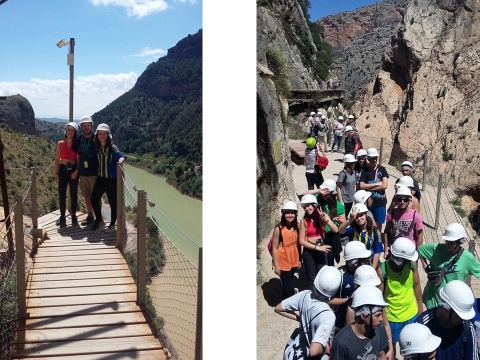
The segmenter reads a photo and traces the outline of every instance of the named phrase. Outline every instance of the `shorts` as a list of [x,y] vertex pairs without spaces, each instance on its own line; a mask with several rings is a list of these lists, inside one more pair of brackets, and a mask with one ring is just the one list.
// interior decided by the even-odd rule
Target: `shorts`
[[95,176],[80,176],[80,189],[84,197],[87,196],[91,196],[96,181],[98,176],[94,175]]
[[409,320],[404,322],[395,322],[389,321],[392,335],[392,340],[393,344],[397,343],[399,340],[399,335],[402,329],[407,325],[415,322],[417,318],[418,314],[415,314],[415,316]]
[[379,206],[368,208],[372,213],[374,219],[377,224],[384,224],[386,219],[386,207],[384,204],[383,206]]

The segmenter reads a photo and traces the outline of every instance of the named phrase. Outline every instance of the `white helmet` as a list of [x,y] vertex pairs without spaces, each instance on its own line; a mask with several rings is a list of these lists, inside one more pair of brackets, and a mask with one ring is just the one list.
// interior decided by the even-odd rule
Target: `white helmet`
[[375,269],[370,265],[362,265],[356,269],[354,276],[354,283],[360,286],[368,285],[375,286],[379,285],[381,282]]
[[441,338],[432,334],[428,327],[419,323],[412,323],[405,326],[401,331],[399,335],[400,355],[405,356],[419,354],[431,353],[438,348],[441,342]]
[[368,210],[367,206],[363,203],[357,203],[352,207],[351,211],[357,213],[357,214],[364,213],[368,212]]
[[104,123],[97,125],[97,127],[96,132],[101,131],[108,131],[110,134],[110,130],[108,125]]
[[297,204],[295,202],[291,201],[286,201],[282,206],[281,210],[283,214],[284,209],[285,210],[291,210],[298,211]]
[[386,307],[388,304],[384,301],[382,291],[376,287],[371,285],[364,285],[357,288],[353,294],[352,308],[357,308],[365,305],[376,306]]
[[354,117],[351,113],[348,117],[348,119],[354,119]]
[[311,112],[310,114],[311,116],[315,115],[315,112]]
[[464,242],[466,237],[468,236],[464,227],[464,226],[458,223],[452,223],[448,225],[447,226],[442,237],[445,241],[452,241],[461,240],[461,242]]
[[408,187],[404,186],[399,186],[395,194],[395,195],[410,196],[410,197],[412,196],[412,192],[411,191]]
[[473,309],[473,305],[475,300],[471,288],[462,281],[458,280],[451,280],[441,289],[439,293],[442,300],[446,302],[455,312],[458,316],[464,320],[468,320],[472,319],[475,315],[475,310]]
[[401,164],[401,168],[405,167],[409,167],[411,171],[413,171],[413,167],[412,163],[408,161],[405,161]]
[[409,176],[404,176],[400,177],[396,185],[399,186],[414,187],[414,183],[413,179]]
[[378,149],[372,148],[368,148],[367,151],[367,156],[370,157],[378,157],[379,155],[378,151],[376,150]]
[[353,127],[349,125],[348,124],[345,128],[345,132],[352,131],[353,131]]
[[418,253],[417,253],[415,244],[407,238],[403,237],[396,238],[391,248],[391,254],[397,257],[402,258],[413,261],[417,261],[418,257]]
[[320,189],[327,189],[334,194],[336,194],[336,183],[335,181],[331,179],[326,179],[328,180],[324,180],[324,182],[320,185]]
[[322,115],[321,118],[322,120],[326,120],[328,118],[324,115]]
[[79,125],[80,125],[84,123],[92,123],[93,125],[93,121],[90,116],[83,116],[80,120]]
[[344,252],[344,257],[345,261],[349,261],[355,259],[362,259],[369,258],[371,255],[371,251],[366,249],[366,248],[365,244],[359,241],[350,241],[345,245]]
[[358,160],[359,155],[360,156],[364,156],[367,155],[367,151],[363,149],[359,149],[357,152],[356,156]]
[[330,266],[324,265],[317,274],[314,281],[314,285],[317,290],[323,295],[329,297],[327,298],[332,298],[336,293],[341,283],[342,276],[340,272],[335,266]]
[[355,204],[362,203],[360,204],[365,204],[366,201],[371,197],[372,193],[368,191],[364,190],[360,190],[356,192],[355,193],[353,198]]
[[74,122],[70,122],[65,125],[65,129],[69,126],[73,127],[76,131],[78,134],[79,129],[78,125]]
[[318,205],[317,199],[314,195],[310,194],[305,194],[307,195],[303,195],[301,201],[301,205],[304,206],[308,204],[313,204]]
[[338,120],[343,121],[344,120],[343,116],[339,116],[338,119]]
[[346,163],[350,163],[355,162],[357,161],[353,155],[351,154],[346,154],[344,157],[343,162]]

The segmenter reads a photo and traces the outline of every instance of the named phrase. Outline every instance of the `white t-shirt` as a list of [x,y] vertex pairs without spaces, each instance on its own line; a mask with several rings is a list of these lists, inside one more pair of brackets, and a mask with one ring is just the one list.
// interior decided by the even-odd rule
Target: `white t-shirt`
[[309,337],[310,343],[314,342],[322,344],[325,347],[334,328],[335,320],[335,315],[328,304],[311,298],[311,290],[304,290],[282,301],[281,304],[283,310],[288,310],[299,311],[301,307],[300,317],[302,326],[306,328],[306,325],[310,322],[309,326],[310,330]]
[[304,164],[306,168],[306,172],[310,173],[314,173],[314,166],[316,162],[316,148],[310,149],[307,147],[305,150]]
[[337,136],[343,136],[344,129],[344,125],[338,122],[337,122],[335,126],[338,129],[334,131],[334,134]]

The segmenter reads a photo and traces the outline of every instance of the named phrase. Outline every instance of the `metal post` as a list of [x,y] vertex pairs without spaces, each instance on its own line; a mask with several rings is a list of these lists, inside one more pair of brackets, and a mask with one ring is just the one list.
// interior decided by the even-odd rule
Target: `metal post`
[[380,147],[378,163],[380,165],[382,165],[383,151],[384,139],[385,138],[381,137],[380,142]]
[[202,289],[203,283],[202,285],[203,261],[203,251],[202,247],[199,247],[198,271],[197,288],[197,306],[196,329],[195,352],[195,360],[202,360],[202,324],[203,320],[202,303],[202,299],[203,293]]
[[17,278],[17,287],[18,307],[19,313],[18,315],[20,320],[24,320],[27,318],[26,307],[26,292],[25,269],[24,243],[23,224],[23,211],[22,198],[19,194],[15,197],[16,205],[15,203],[14,213],[15,217],[14,222],[15,226],[16,254]]
[[69,103],[69,122],[73,122],[73,104],[74,72],[74,52],[75,40],[74,38],[70,38],[70,52],[68,56],[67,54],[67,61],[70,67],[70,89],[69,94],[70,92]]
[[426,176],[427,172],[428,160],[428,150],[425,150],[424,153],[424,160],[423,173],[422,190],[423,191],[425,190]]
[[437,199],[435,217],[435,222],[434,226],[435,230],[438,230],[439,220],[440,210],[441,202],[442,182],[442,176],[440,173],[439,176],[437,190]]
[[[32,216],[32,228],[34,229],[38,229],[38,220],[37,203],[37,199],[36,176],[36,170],[34,166],[30,169],[32,170],[31,179],[31,202],[32,210],[31,208]],[[37,233],[33,232],[32,233],[32,253],[35,254],[37,250],[38,246],[38,238]]]
[[137,211],[137,281],[137,305],[140,306],[145,305],[146,276],[146,192],[143,190],[138,190]]
[[123,170],[120,163],[117,163],[117,219],[116,242],[116,246],[120,251],[123,255],[122,233],[126,233],[125,224],[123,216],[124,210],[123,187]]

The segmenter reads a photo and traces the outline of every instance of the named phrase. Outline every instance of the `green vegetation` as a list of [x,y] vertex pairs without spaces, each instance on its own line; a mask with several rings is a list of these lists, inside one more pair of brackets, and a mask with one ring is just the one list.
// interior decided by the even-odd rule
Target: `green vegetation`
[[465,217],[467,216],[466,211],[462,208],[462,204],[461,197],[456,196],[451,202],[453,206],[456,211],[461,217]]
[[268,68],[275,74],[273,80],[275,84],[277,92],[280,96],[287,97],[290,93],[290,88],[288,80],[288,69],[286,60],[284,55],[277,49],[267,49],[266,55]]

